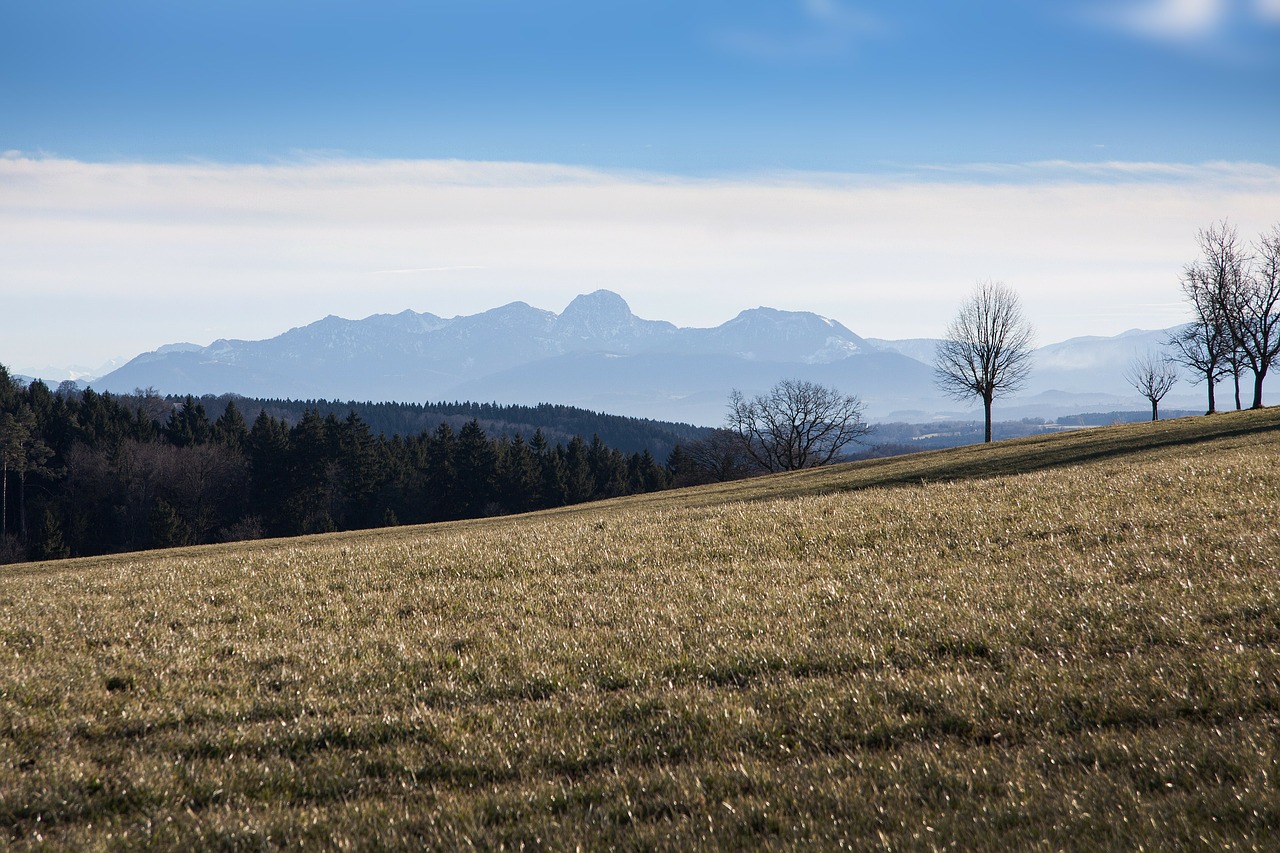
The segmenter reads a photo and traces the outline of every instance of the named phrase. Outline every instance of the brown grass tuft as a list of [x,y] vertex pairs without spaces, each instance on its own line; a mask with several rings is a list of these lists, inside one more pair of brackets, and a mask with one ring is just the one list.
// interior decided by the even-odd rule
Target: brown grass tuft
[[0,835],[14,847],[462,847],[795,847],[1146,849],[1280,847],[1280,449],[1275,412],[1107,429],[826,470],[515,518],[7,568],[0,583]]

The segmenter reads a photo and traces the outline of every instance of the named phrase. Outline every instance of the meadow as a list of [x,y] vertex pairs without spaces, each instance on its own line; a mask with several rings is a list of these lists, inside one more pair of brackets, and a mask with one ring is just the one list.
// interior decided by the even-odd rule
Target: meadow
[[599,503],[523,516],[0,568],[0,838],[15,848],[536,848],[1233,849],[1280,849],[1280,411],[1262,411],[1079,431]]

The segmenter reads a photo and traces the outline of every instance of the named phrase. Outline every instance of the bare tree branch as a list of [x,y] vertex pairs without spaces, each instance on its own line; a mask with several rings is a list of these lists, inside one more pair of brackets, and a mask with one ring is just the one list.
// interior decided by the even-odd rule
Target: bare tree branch
[[1196,383],[1203,381],[1207,384],[1208,414],[1216,413],[1215,393],[1217,382],[1233,371],[1238,377],[1238,359],[1234,358],[1234,344],[1222,305],[1216,297],[1215,279],[1204,264],[1191,264],[1184,269],[1181,286],[1196,315],[1193,322],[1172,333],[1167,342],[1171,350],[1171,358],[1193,372]]
[[1158,404],[1177,381],[1177,370],[1172,361],[1166,356],[1153,353],[1148,353],[1134,359],[1125,372],[1125,379],[1149,401],[1152,407],[1152,421],[1158,420]]
[[748,455],[745,443],[737,433],[726,429],[715,429],[705,438],[689,442],[683,449],[695,474],[696,482],[724,482],[744,478],[757,470]]
[[745,454],[763,470],[774,472],[821,466],[837,460],[843,449],[869,432],[870,428],[862,419],[863,404],[856,396],[844,395],[833,388],[802,380],[782,380],[765,394],[748,398],[736,389],[731,394],[725,428],[738,436]]
[[[1225,333],[1227,342],[1221,346],[1221,358],[1234,378],[1237,408],[1241,408],[1240,373],[1246,367],[1253,373],[1252,408],[1261,408],[1264,382],[1271,367],[1280,355],[1280,226],[1274,226],[1254,243],[1252,256],[1241,246],[1236,227],[1224,220],[1199,231],[1197,237],[1203,257],[1184,271],[1183,290],[1196,314],[1196,326],[1191,336],[1182,344],[1176,343],[1179,361],[1191,367],[1212,386],[1217,377],[1212,337]],[[1210,397],[1210,413],[1215,409]]]
[[1252,408],[1262,408],[1263,383],[1270,368],[1280,354],[1280,225],[1275,225],[1254,243],[1255,254],[1248,260],[1245,273],[1241,278],[1236,292],[1238,317],[1236,343],[1246,363],[1254,374]]
[[986,426],[985,441],[991,442],[991,406],[994,398],[1018,389],[1025,383],[1030,371],[1034,333],[1030,323],[1024,318],[1018,294],[1004,284],[987,280],[980,282],[949,325],[944,339],[938,346],[935,358],[935,380],[942,391],[958,400],[978,396],[983,400]]

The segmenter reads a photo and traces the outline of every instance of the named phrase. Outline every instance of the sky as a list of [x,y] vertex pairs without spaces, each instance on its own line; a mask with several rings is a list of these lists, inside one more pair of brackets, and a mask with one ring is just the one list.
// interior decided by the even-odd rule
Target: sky
[[0,1],[0,363],[19,371],[95,367],[172,342],[266,338],[332,314],[354,318],[409,309],[453,317],[520,300],[558,312],[577,294],[604,287],[624,295],[638,315],[694,326],[716,325],[755,305],[819,312],[870,338],[936,337],[978,279],[1000,279],[1019,291],[1041,342],[1180,323],[1179,271],[1196,256],[1196,230],[1226,218],[1248,239],[1280,221],[1280,0],[922,0],[892,3],[851,0],[514,0],[306,0]]

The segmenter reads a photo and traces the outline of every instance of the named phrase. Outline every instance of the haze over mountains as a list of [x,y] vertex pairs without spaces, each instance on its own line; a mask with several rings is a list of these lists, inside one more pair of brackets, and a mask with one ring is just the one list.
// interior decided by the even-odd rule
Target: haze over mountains
[[[261,397],[415,401],[466,400],[528,404],[551,402],[618,414],[711,425],[721,423],[729,390],[760,391],[782,378],[797,377],[830,384],[862,398],[873,421],[971,417],[974,408],[943,398],[934,386],[930,362],[934,340],[865,340],[837,321],[812,313],[753,308],[714,328],[680,328],[669,322],[637,318],[620,295],[599,289],[574,299],[559,315],[518,301],[479,314],[449,318],[411,311],[352,320],[332,316],[263,341],[219,340],[206,347],[176,343],[142,355],[90,383],[95,390],[125,393],[150,386],[163,393],[219,394],[228,392]],[[1038,349],[1032,380],[1026,391],[1000,405],[1000,417],[1053,417],[1080,412],[1141,408],[1144,403],[1123,380],[1123,370],[1134,354],[1159,347],[1165,331],[1134,331],[1112,338],[1078,338]],[[1166,408],[1202,406],[1199,390],[1182,385],[1163,404]]]

